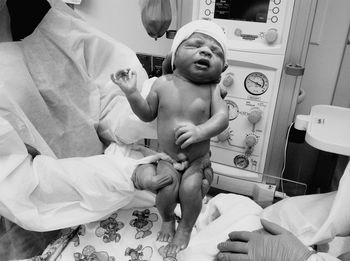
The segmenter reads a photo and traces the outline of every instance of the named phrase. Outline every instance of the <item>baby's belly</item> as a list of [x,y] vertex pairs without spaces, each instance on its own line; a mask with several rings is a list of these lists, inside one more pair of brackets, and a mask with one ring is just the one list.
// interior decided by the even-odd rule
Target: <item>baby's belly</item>
[[181,149],[181,146],[175,144],[175,128],[174,124],[169,124],[165,125],[158,125],[158,140],[160,147],[161,151],[165,152],[167,154],[177,161],[182,161],[180,154],[184,154],[190,163],[198,158],[203,156],[208,153],[210,146],[210,141],[208,140],[192,144],[185,149]]

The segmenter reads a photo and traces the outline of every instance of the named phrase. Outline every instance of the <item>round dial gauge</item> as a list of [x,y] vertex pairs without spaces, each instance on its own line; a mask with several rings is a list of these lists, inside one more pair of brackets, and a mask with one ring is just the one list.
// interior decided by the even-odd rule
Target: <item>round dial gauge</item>
[[228,108],[229,116],[229,120],[233,120],[236,119],[239,114],[239,109],[236,103],[231,100],[225,100],[227,104]]
[[269,86],[268,80],[266,76],[262,73],[258,72],[252,72],[254,73],[250,73],[246,78],[244,82],[245,87],[248,92],[253,95],[260,95],[266,92]]
[[249,163],[249,162],[248,158],[244,155],[239,155],[235,156],[233,162],[234,160],[235,167],[236,165],[239,169],[240,168],[244,169],[248,167]]

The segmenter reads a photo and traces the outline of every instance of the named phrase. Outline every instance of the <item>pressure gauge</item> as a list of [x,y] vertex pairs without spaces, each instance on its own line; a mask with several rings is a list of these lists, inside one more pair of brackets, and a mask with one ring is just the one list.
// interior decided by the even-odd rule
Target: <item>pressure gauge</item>
[[251,73],[246,77],[244,82],[245,88],[250,94],[255,95],[260,95],[266,92],[269,86],[268,80],[266,76],[262,73],[258,72],[255,72]]
[[231,100],[225,100],[227,104],[228,108],[229,116],[229,120],[233,120],[237,118],[239,114],[239,109],[236,103]]
[[234,161],[235,166],[237,166],[239,168],[243,169],[247,168],[249,164],[249,160],[246,156],[241,154],[242,155],[239,155],[235,156],[233,161]]

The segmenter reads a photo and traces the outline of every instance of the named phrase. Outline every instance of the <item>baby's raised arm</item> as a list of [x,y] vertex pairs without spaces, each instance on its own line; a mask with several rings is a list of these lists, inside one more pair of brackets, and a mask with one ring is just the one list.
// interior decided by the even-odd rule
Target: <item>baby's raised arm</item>
[[153,120],[157,117],[158,96],[152,85],[151,90],[146,99],[143,98],[137,88],[136,83],[137,76],[135,72],[130,69],[123,69],[125,70],[120,70],[115,73],[111,75],[111,80],[120,87],[120,89],[124,92],[133,111],[142,121],[148,122]]

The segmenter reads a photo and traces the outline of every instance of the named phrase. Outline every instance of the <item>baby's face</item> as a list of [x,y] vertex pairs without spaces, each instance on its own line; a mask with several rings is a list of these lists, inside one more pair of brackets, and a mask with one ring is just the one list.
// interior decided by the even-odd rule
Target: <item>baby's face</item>
[[194,33],[190,37],[180,44],[175,55],[174,64],[177,72],[191,81],[200,84],[213,82],[217,82],[220,78],[221,73],[225,70],[224,53],[219,43],[213,38],[207,35],[200,33]]

